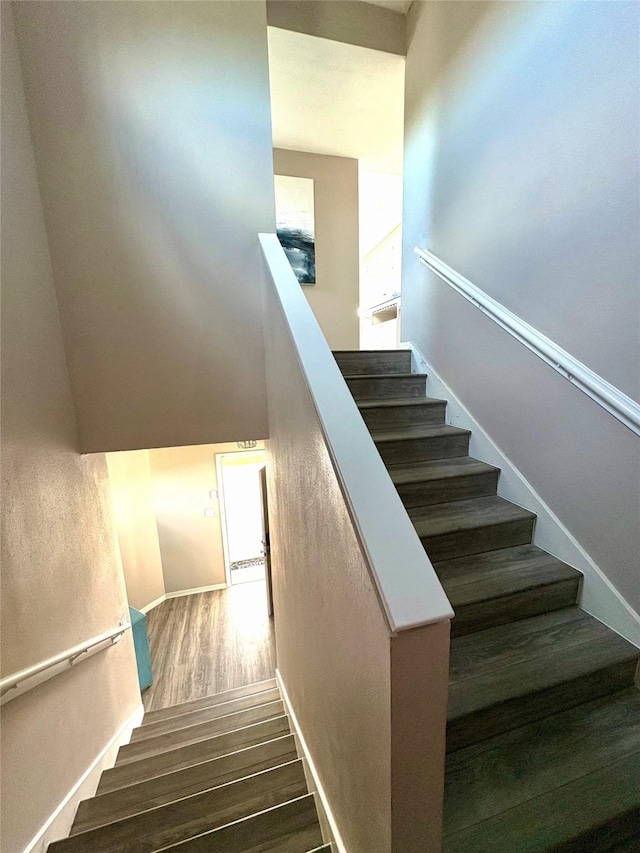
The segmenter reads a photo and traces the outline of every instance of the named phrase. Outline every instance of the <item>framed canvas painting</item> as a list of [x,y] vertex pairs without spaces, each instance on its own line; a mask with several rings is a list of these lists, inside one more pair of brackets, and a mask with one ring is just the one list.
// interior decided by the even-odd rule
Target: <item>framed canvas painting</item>
[[314,187],[313,179],[275,175],[276,224],[276,232],[300,285],[312,285],[316,282],[315,259]]

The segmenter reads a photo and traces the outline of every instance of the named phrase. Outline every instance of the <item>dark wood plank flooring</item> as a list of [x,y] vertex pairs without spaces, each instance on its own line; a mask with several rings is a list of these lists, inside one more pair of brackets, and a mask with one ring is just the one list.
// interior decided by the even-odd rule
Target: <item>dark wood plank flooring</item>
[[273,624],[268,615],[264,580],[238,585],[227,589],[169,599],[158,606],[147,615],[147,625],[150,643],[154,684],[143,693],[145,711],[156,710],[273,677],[276,663]]

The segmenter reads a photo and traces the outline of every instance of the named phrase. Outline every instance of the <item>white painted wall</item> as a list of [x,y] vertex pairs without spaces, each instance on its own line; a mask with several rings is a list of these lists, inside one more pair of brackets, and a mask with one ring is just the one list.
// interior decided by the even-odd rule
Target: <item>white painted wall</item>
[[265,437],[267,429],[257,232],[274,228],[272,153],[265,2],[118,2],[22,2],[15,5],[27,100],[72,387],[83,451],[123,450]]
[[113,510],[129,605],[140,611],[159,601],[166,593],[154,506],[153,485],[151,475],[149,451],[142,450],[106,454]]
[[[71,397],[13,27],[11,3],[2,3],[2,644],[2,673],[5,677],[115,627],[128,608],[117,552],[104,455],[82,457],[78,452],[77,426]],[[4,705],[1,710],[2,762],[2,853],[46,849],[46,842],[67,834],[80,796],[92,796],[105,755],[107,749],[141,704],[130,632],[120,642]],[[69,800],[51,827],[48,822],[69,795]],[[75,786],[93,766],[79,791]]]
[[630,396],[638,398],[640,391],[640,242],[637,69],[640,10],[634,3],[416,3],[410,11],[406,91],[402,340],[412,340],[471,413],[632,606],[640,610],[639,566],[640,540],[640,455],[636,436],[557,375],[420,265],[411,249],[424,246]]
[[373,4],[343,0],[339,3],[328,4],[323,0],[267,0],[267,13],[269,26],[306,34],[322,39],[360,46],[403,56],[405,52],[405,22],[402,14],[394,9],[375,8]]

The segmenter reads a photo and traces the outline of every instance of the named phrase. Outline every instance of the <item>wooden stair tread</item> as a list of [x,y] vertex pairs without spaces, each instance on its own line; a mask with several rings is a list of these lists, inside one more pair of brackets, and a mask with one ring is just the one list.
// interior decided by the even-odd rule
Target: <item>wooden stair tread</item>
[[351,373],[363,371],[369,372],[374,371],[383,374],[388,370],[395,369],[402,369],[411,370],[411,352],[407,350],[359,350],[355,351],[340,350],[332,352],[341,372],[347,371]]
[[582,576],[580,572],[534,545],[528,544],[433,563],[434,567],[454,609],[470,604],[491,600],[527,589],[568,580],[579,580]]
[[406,372],[383,373],[367,373],[343,374],[344,381],[353,380],[363,380],[396,379],[426,379],[426,375],[405,371]]
[[453,639],[451,645],[447,748],[456,749],[581,703],[632,685],[640,651],[634,646],[577,607],[533,617]]
[[512,521],[535,519],[535,514],[502,498],[495,496],[490,496],[421,507],[409,508],[408,513],[420,537],[438,536],[465,530],[469,530],[487,525],[501,524]]
[[400,429],[373,431],[371,434],[373,439],[376,444],[385,444],[390,442],[426,438],[432,438],[442,436],[457,436],[462,435],[469,436],[471,431],[444,424],[442,425],[405,427]]
[[73,833],[89,830],[133,815],[140,811],[162,805],[176,799],[234,781],[291,761],[297,758],[293,735],[289,734],[178,770],[158,776],[84,800],[80,803],[72,829]]
[[171,846],[161,848],[162,851],[169,850],[179,853],[267,853],[302,853],[322,845],[323,841],[317,817],[313,796],[308,794],[283,804]]
[[456,457],[420,462],[412,464],[394,464],[387,466],[390,477],[396,486],[411,483],[431,481],[484,473],[491,473],[499,471],[496,467],[467,456]]
[[403,397],[398,398],[385,398],[360,400],[356,401],[357,408],[366,410],[374,408],[390,408],[412,406],[410,407],[423,406],[441,406],[447,402],[438,398],[424,397],[415,397],[411,398]]
[[101,793],[145,781],[151,778],[186,768],[199,763],[237,751],[242,748],[268,741],[290,733],[287,717],[283,715],[239,729],[172,749],[114,767],[103,772],[97,791]]
[[[169,731],[135,741],[121,747],[118,754],[115,766],[120,766],[126,763],[144,758],[174,748],[207,739],[211,737],[244,728],[254,723],[282,716],[285,712],[282,700],[264,704],[230,714],[179,728],[173,728]],[[179,717],[180,721],[185,717]]]
[[281,695],[276,687],[258,694],[262,700],[258,702],[253,695],[236,698],[227,702],[217,703],[200,708],[191,710],[183,714],[152,720],[134,729],[131,740],[132,743],[147,738],[172,731],[178,728],[182,728],[233,714],[237,712],[253,709],[279,700]]
[[307,791],[302,761],[296,760],[245,778],[175,800],[169,803],[139,812],[124,819],[113,821],[98,828],[75,834],[50,846],[51,853],[84,853],[89,850],[99,850],[103,853],[136,853],[142,840],[149,850],[155,850],[184,840],[304,795]]
[[640,750],[634,755],[621,759],[615,763],[523,803],[481,823],[443,839],[443,853],[537,853],[554,850],[558,853],[583,853],[616,849],[630,852],[640,849]]
[[259,694],[277,687],[276,680],[272,678],[261,682],[257,682],[214,694],[164,708],[146,712],[142,722],[143,726],[156,721],[179,715],[220,703],[228,702],[241,697],[256,696],[256,702],[260,702]]
[[448,835],[467,829],[512,808],[616,762],[640,750],[640,691],[632,687],[484,741],[448,755],[446,765],[444,812],[444,834]]
[[212,705],[206,705],[200,708],[191,708],[182,714],[172,714],[171,716],[143,721],[142,725],[132,731],[131,742],[142,740],[153,735],[171,731],[175,728],[182,728],[219,717],[224,717],[230,714],[234,714],[238,711],[244,711],[280,700],[280,692],[277,687],[259,693],[260,701],[256,700],[255,695],[240,696],[236,699],[231,699],[227,702],[216,702]]

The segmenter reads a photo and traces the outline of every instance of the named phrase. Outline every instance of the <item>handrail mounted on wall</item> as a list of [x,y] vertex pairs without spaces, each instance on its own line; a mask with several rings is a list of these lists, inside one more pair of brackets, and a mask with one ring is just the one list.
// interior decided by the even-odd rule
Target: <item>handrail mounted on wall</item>
[[89,639],[50,658],[41,661],[0,680],[0,704],[4,704],[25,693],[41,683],[54,677],[78,663],[120,641],[123,634],[132,627],[124,615],[117,627]]
[[640,436],[640,404],[621,391],[494,299],[449,266],[430,251],[415,247],[414,251],[425,266],[556,371],[636,434]]

